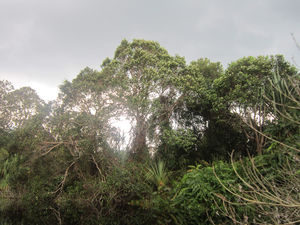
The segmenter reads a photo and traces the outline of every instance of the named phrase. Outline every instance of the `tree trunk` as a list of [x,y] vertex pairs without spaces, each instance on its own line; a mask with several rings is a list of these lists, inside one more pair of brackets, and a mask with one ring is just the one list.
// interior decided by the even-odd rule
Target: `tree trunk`
[[148,152],[146,141],[146,122],[144,116],[142,115],[137,118],[137,122],[135,136],[132,149],[133,153],[135,153],[139,161],[140,159],[141,161],[147,156]]

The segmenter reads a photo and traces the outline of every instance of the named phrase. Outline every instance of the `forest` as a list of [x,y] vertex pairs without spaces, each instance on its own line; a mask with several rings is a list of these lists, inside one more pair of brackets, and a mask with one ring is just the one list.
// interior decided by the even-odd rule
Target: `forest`
[[[104,59],[100,71],[86,67],[71,81],[66,80],[60,85],[57,99],[46,103],[31,87],[14,88],[11,82],[3,79],[0,83],[0,224],[219,224],[300,224],[300,77],[299,68],[286,61],[282,55],[245,57],[232,62],[224,69],[220,63],[203,58],[188,63],[179,55],[171,56],[158,42],[135,39],[129,43],[125,38],[116,49],[113,59]],[[131,128],[128,134],[112,124],[124,119],[130,122]]]

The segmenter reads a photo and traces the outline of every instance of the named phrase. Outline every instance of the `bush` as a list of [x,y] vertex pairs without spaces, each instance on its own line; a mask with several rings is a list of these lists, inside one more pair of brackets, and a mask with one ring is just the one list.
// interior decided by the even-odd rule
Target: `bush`
[[[229,201],[236,201],[237,197],[226,191],[226,190],[219,182],[214,173],[214,168],[208,165],[204,166],[199,164],[197,167],[192,167],[183,177],[175,189],[175,195],[171,201],[172,213],[178,224],[206,224],[211,221],[213,221],[217,224],[227,219],[226,217],[221,215],[220,210],[217,205],[222,205],[222,200],[216,196],[218,196]],[[219,178],[225,185],[237,185],[235,173],[231,165],[222,161],[215,163],[215,171],[219,174],[221,174]],[[241,169],[240,164],[236,162],[236,166]]]

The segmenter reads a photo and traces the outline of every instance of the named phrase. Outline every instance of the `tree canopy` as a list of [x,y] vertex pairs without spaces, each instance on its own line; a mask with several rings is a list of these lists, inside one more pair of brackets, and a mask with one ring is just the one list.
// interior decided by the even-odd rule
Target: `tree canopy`
[[178,104],[183,91],[181,87],[182,72],[186,65],[184,58],[177,56],[170,56],[167,51],[156,42],[152,41],[139,40],[135,40],[131,43],[124,39],[117,48],[113,60],[107,59],[102,64],[102,73],[109,78],[111,86],[110,98],[121,108],[123,113],[131,122],[133,126],[132,131],[132,152],[136,153],[138,157],[142,157],[148,151],[147,144],[148,128],[155,122],[163,122],[167,123],[171,115],[172,111]]
[[[220,63],[201,58],[188,63],[179,55],[172,56],[158,42],[136,39],[131,42],[124,39],[117,48],[112,59],[105,59],[98,70],[86,67],[71,81],[66,80],[60,85],[57,99],[46,104],[30,86],[15,89],[9,81],[0,81],[0,218],[16,223],[73,224],[119,224],[158,224],[207,224],[210,220],[220,224],[227,217],[238,223],[237,217],[244,217],[244,221],[255,221],[258,208],[267,214],[262,217],[271,222],[269,214],[279,204],[278,212],[289,212],[282,203],[267,199],[273,193],[287,195],[286,189],[297,199],[293,186],[299,175],[299,70],[284,59],[282,55],[271,56],[245,57],[231,63],[224,70]],[[113,123],[124,118],[131,122],[131,129],[127,136]],[[299,206],[287,205],[297,215]],[[241,200],[251,201],[240,208]],[[238,207],[232,206],[231,202],[237,202]],[[125,146],[128,136],[131,142]],[[260,195],[264,190],[267,196]]]

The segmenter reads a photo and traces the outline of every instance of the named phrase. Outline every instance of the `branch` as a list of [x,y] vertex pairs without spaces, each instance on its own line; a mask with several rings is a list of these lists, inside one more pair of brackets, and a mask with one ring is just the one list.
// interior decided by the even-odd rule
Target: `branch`
[[61,225],[62,224],[60,212],[57,210],[51,207],[49,208],[54,211],[55,215],[59,222],[59,225]]
[[62,192],[63,187],[68,173],[68,170],[75,164],[76,160],[74,161],[70,164],[65,172],[63,180],[62,180],[58,186],[58,189],[55,191],[50,193],[53,194],[54,194],[60,190]]
[[99,167],[98,168],[98,163],[96,162],[94,157],[92,153],[91,155],[93,160],[99,172],[103,179],[102,178],[102,182],[103,182],[107,181],[105,179],[105,177],[102,173]]
[[[52,147],[46,152],[40,155],[43,156],[47,154],[53,149],[61,145],[62,144],[64,143],[62,142],[57,143],[55,146]],[[52,144],[52,143],[51,142],[51,144]]]

